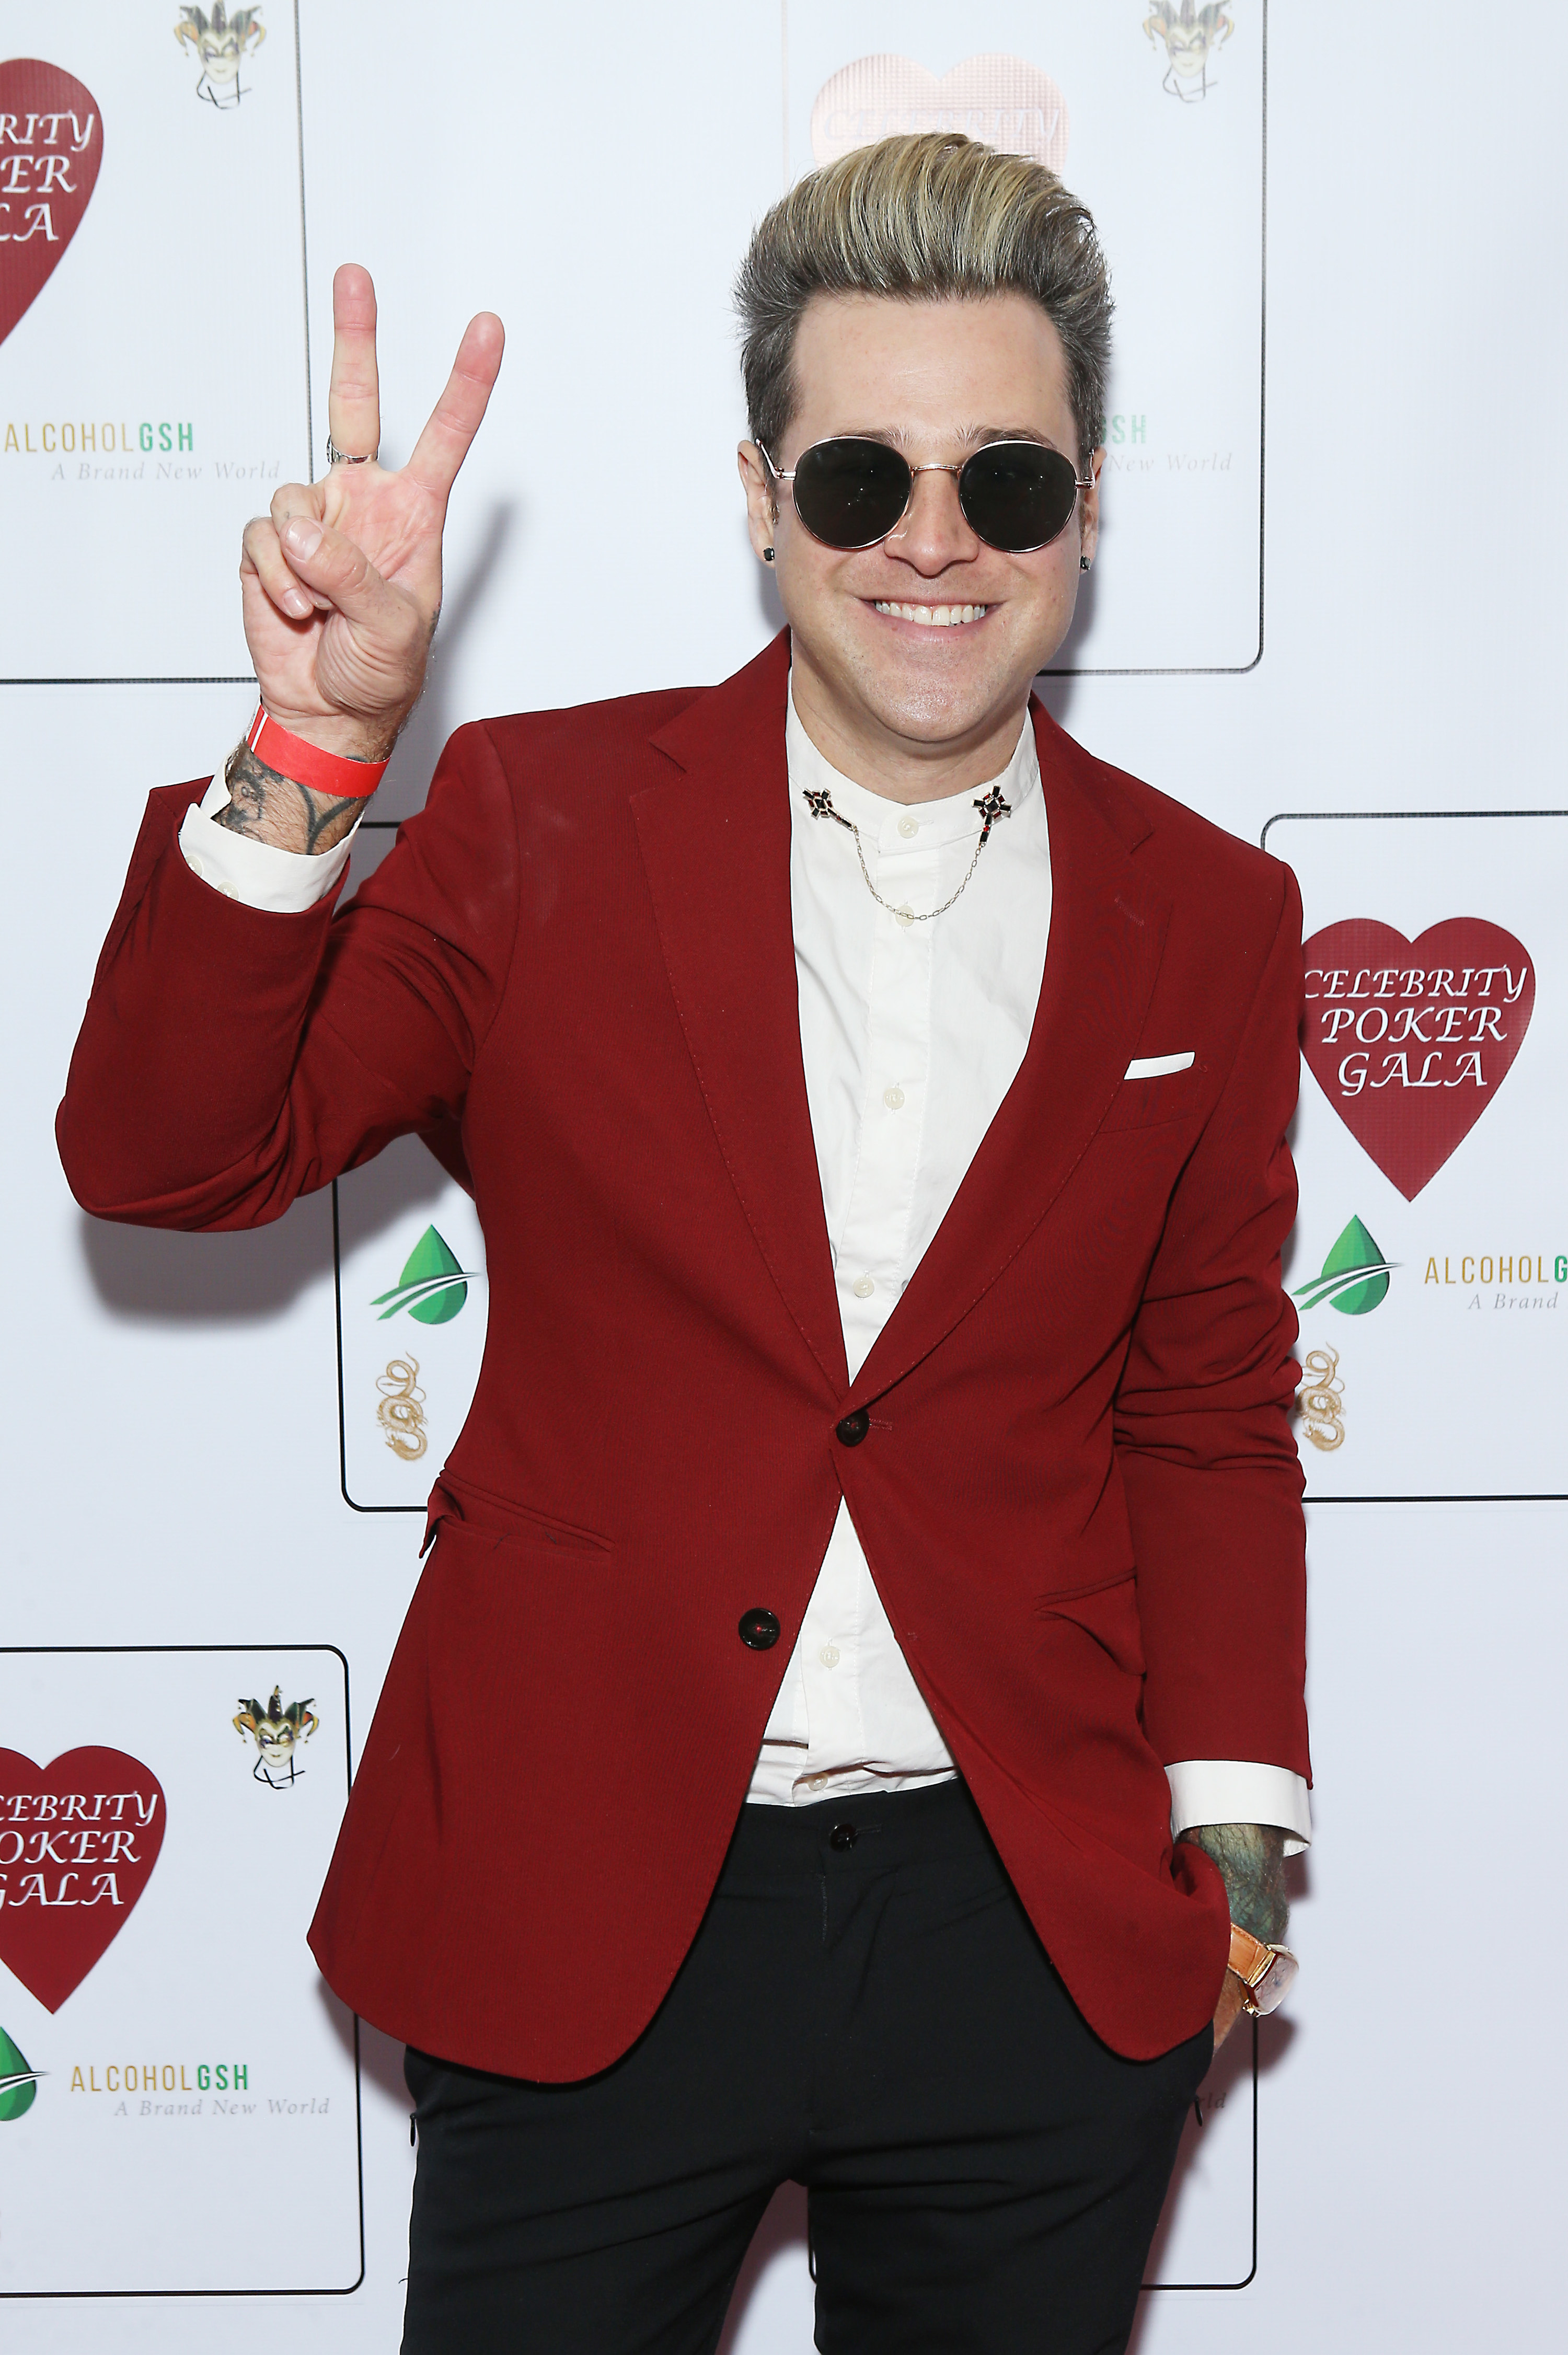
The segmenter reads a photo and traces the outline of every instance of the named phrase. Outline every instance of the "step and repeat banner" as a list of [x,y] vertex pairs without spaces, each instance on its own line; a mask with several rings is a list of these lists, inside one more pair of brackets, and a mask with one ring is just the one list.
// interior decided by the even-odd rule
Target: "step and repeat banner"
[[323,1987],[299,1934],[313,1909],[347,1794],[347,1665],[333,1646],[11,1651],[0,1656],[7,1746],[0,1750],[0,1956],[5,1984],[0,2120],[7,2125],[0,2288],[9,2298],[105,2299],[134,2293],[352,2291],[363,2274],[356,2023]]
[[418,1141],[405,1138],[335,1187],[335,1277],[339,1335],[338,1391],[344,1497],[357,1508],[423,1512],[431,1487],[465,1419],[476,1385],[484,1347],[487,1304],[484,1239],[471,1197],[432,1165]]
[[[12,947],[46,939],[69,1006],[12,1038],[35,1117],[16,1155],[10,1231],[49,1394],[23,1497],[27,1614],[0,1655],[0,2298],[23,2346],[104,2350],[297,2330],[344,2354],[396,2345],[411,2159],[397,2055],[323,1987],[304,1941],[397,1625],[414,1582],[424,1502],[469,1410],[486,1337],[485,1244],[470,1198],[408,1139],[262,1237],[194,1241],[92,1228],[67,1199],[46,1122],[147,785],[215,766],[250,714],[235,569],[242,524],[323,447],[331,267],[363,258],[380,287],[386,454],[406,456],[470,310],[498,308],[512,339],[494,410],[456,492],[432,683],[354,854],[356,881],[385,855],[450,729],[479,714],[726,674],[764,642],[780,618],[746,545],[731,453],[743,428],[728,286],[753,219],[799,173],[891,131],[951,126],[1049,164],[1095,211],[1118,304],[1098,561],[1045,694],[1075,733],[1289,863],[1302,882],[1307,937],[1296,1224],[1285,1273],[1302,1323],[1298,1444],[1325,1548],[1338,1510],[1561,1499],[1568,1408],[1568,1222],[1558,1170],[1568,1079],[1567,793],[1490,776],[1465,800],[1353,758],[1278,791],[1267,751],[1294,741],[1301,702],[1264,657],[1265,524],[1283,465],[1298,511],[1317,500],[1324,442],[1299,430],[1285,460],[1268,443],[1271,117],[1295,105],[1296,367],[1317,105],[1340,69],[1326,47],[1282,101],[1265,0],[978,0],[961,18],[926,0],[744,0],[655,15],[617,0],[588,33],[529,10],[448,21],[408,0],[179,6],[176,0],[0,0],[0,677],[6,805],[33,847],[7,878]],[[1334,2166],[1326,2116],[1301,2140],[1290,2022],[1234,2037],[1195,2102],[1151,2263],[1139,2350],[1252,2343],[1261,2297],[1287,2286],[1304,2169]],[[728,2355],[807,2355],[812,2296],[799,2194],[783,2191],[757,2239],[723,2344]],[[1336,432],[1327,495],[1347,499],[1356,437]]]
[[210,570],[192,550],[229,548],[280,481],[308,474],[310,453],[298,75],[294,24],[287,8],[174,9],[5,0],[0,81],[0,349],[5,543],[31,558],[0,567],[0,677],[47,680],[250,676],[236,599],[212,595]]
[[1264,829],[1264,845],[1292,866],[1302,885],[1307,933],[1305,1072],[1295,1139],[1302,1197],[1288,1278],[1302,1322],[1302,1453],[1312,1497],[1526,1497],[1563,1492],[1563,1433],[1568,1426],[1568,1220],[1552,1137],[1568,1098],[1568,935],[1562,887],[1568,869],[1568,810],[1552,813],[1356,813],[1282,815]]

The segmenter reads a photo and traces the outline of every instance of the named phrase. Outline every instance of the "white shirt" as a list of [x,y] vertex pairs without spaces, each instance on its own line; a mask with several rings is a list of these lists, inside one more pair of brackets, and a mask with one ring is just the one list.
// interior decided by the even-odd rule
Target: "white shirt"
[[[807,738],[791,699],[785,722],[792,826],[791,892],[805,1076],[850,1376],[857,1374],[940,1225],[1025,1056],[1042,981],[1051,918],[1051,881],[1049,834],[1032,727],[1027,724],[998,785],[1011,814],[997,819],[976,862],[978,790],[907,807],[873,794],[832,769]],[[843,1501],[763,1737],[748,1797],[760,1804],[786,1805],[949,1779],[956,1770],[894,1636]],[[181,826],[181,850],[204,880],[249,904],[284,912],[303,911],[333,887],[348,846],[320,857],[277,851],[214,826],[209,815],[229,798],[220,774]],[[1169,1766],[1173,1832],[1216,1820],[1281,1825],[1292,1853],[1310,1838],[1309,1797],[1303,1779],[1276,1765],[1191,1760]],[[866,874],[848,827],[809,812],[808,786],[858,829]],[[918,919],[951,898],[976,863],[955,902],[928,922],[900,922],[870,891]]]

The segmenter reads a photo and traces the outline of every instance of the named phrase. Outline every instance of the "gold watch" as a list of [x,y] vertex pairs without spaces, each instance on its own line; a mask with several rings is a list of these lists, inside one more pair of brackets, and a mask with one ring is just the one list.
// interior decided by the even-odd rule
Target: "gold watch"
[[1272,2013],[1283,2002],[1298,1973],[1299,1960],[1287,1947],[1262,1943],[1234,1923],[1231,1929],[1229,1967],[1242,1982],[1242,2007],[1254,2018]]

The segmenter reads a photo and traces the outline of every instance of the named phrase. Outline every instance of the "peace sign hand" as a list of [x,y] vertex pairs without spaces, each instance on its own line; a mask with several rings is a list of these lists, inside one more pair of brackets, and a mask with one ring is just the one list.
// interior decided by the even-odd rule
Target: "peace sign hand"
[[465,329],[449,380],[406,466],[397,473],[380,468],[375,291],[368,271],[345,264],[334,278],[334,346],[328,405],[330,440],[339,452],[369,456],[364,464],[336,464],[315,485],[286,485],[274,495],[269,517],[256,517],[246,527],[240,570],[245,633],[266,709],[283,728],[326,751],[350,759],[384,760],[421,691],[442,591],[442,536],[451,488],[483,418],[500,368],[505,331],[494,314],[480,313]]

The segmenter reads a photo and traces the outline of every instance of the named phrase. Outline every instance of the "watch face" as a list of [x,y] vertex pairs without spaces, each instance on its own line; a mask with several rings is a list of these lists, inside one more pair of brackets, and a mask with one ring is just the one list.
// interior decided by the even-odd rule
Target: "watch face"
[[1299,1966],[1296,1956],[1284,1949],[1274,1949],[1269,1964],[1252,1989],[1254,2008],[1260,2015],[1270,2014],[1283,2002],[1298,1973]]

